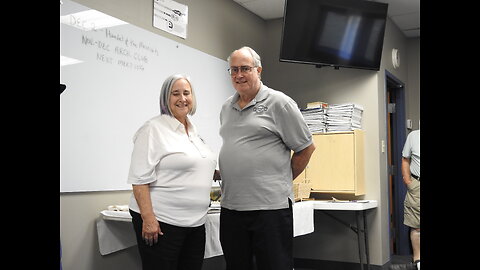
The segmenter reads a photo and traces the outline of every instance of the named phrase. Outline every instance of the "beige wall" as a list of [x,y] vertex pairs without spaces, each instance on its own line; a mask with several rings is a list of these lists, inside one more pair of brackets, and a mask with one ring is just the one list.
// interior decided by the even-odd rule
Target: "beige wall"
[[177,0],[175,1],[188,6],[188,19],[187,38],[183,39],[152,27],[153,0],[74,0],[78,3],[113,16],[137,26],[204,52],[225,60],[231,51],[243,45],[248,45],[259,49],[258,53],[264,52],[262,47],[265,40],[264,36],[265,30],[265,21],[239,5],[232,1],[218,0]]
[[419,129],[420,113],[420,39],[410,39],[407,41],[408,61],[407,65],[409,86],[406,92],[407,107],[406,108],[406,119],[412,119],[412,129],[414,130]]
[[131,191],[120,191],[118,192],[95,192],[63,193],[60,197],[60,234],[62,249],[62,265],[64,270],[76,270],[99,269],[112,270],[116,269],[121,270],[130,270],[141,269],[138,252],[136,246],[122,251],[103,256],[99,253],[98,240],[96,226],[96,221],[99,216],[100,211],[105,210],[108,205],[117,204],[128,204]]
[[[262,63],[264,67],[263,80],[266,85],[282,91],[294,98],[301,107],[305,107],[306,101],[321,100],[331,103],[350,102],[357,102],[365,107],[363,123],[366,134],[365,142],[366,156],[366,199],[374,199],[379,201],[379,208],[368,213],[371,264],[382,265],[389,260],[388,225],[388,202],[386,166],[386,155],[380,151],[380,141],[385,139],[385,110],[384,69],[388,70],[407,85],[407,118],[419,119],[419,40],[406,40],[390,20],[387,25],[381,71],[377,72],[352,69],[335,70],[331,68],[318,69],[313,66],[278,62],[281,30],[281,20],[264,21],[232,1],[218,0],[197,1],[193,0],[176,0],[189,6],[189,20],[187,40],[179,38],[152,27],[152,0],[76,0],[81,4],[98,10],[145,29],[207,53],[218,58],[225,59],[231,51],[244,45],[252,46],[262,57]],[[88,269],[117,270],[127,269],[131,270],[140,269],[138,251],[134,247],[102,257],[99,252],[95,223],[100,211],[112,204],[128,204],[130,191],[108,192],[64,193],[60,195],[60,230],[64,270]],[[317,212],[315,219],[321,221],[316,225],[314,234],[295,238],[295,257],[306,258],[357,262],[358,258],[354,233]],[[393,47],[399,48],[402,54],[402,66],[397,70],[392,70],[390,54]],[[355,222],[350,215],[344,213],[339,216],[350,223]]]

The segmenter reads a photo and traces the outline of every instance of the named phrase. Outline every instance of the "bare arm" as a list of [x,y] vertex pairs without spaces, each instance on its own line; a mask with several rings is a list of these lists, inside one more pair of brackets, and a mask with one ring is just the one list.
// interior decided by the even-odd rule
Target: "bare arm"
[[291,163],[293,179],[292,180],[294,179],[304,170],[308,163],[316,147],[315,146],[313,142],[309,146],[302,150],[293,154],[291,159]]
[[410,184],[412,182],[411,178],[410,167],[410,159],[408,158],[402,157],[402,165],[401,170],[403,178],[403,181],[405,184],[406,185]]
[[154,214],[149,190],[149,183],[144,185],[133,185],[133,192],[138,205],[140,209],[140,213],[143,221],[142,232],[142,236],[145,240],[148,245],[152,245],[158,241],[158,234],[163,235],[160,228],[159,224]]

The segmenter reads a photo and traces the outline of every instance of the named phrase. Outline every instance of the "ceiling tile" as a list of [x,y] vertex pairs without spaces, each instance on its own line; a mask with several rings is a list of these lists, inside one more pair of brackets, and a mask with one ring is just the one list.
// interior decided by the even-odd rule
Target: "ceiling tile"
[[377,0],[374,2],[380,2],[387,3],[389,4],[388,8],[388,12],[390,16],[392,16],[410,13],[415,12],[419,12],[420,8],[420,0]]
[[395,16],[391,16],[392,21],[402,30],[415,29],[420,27],[420,14],[418,13],[412,13],[408,14]]
[[283,17],[284,11],[285,0],[233,0],[238,3],[247,9],[261,17],[265,20],[274,19]]
[[[413,31],[403,32],[408,37],[419,36],[420,20],[420,0],[371,0],[376,2],[389,3],[388,11],[388,15],[397,26],[402,30],[416,29]],[[281,18],[283,17],[284,11],[285,0],[232,0],[258,16],[266,20]]]

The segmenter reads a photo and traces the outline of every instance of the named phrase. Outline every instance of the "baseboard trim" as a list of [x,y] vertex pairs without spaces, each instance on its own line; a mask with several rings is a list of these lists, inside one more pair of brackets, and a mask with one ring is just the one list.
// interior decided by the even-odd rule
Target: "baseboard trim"
[[[306,268],[326,270],[356,270],[360,269],[359,263],[344,262],[334,261],[318,260],[312,259],[298,258],[294,258],[294,268]],[[385,269],[382,266],[370,264],[370,270],[381,270]],[[364,269],[367,269],[365,263],[364,265]]]

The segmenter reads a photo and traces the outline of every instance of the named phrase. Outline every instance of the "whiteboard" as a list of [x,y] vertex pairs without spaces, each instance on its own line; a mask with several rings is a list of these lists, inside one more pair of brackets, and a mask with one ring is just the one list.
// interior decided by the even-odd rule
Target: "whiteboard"
[[61,16],[72,16],[67,23],[60,23],[61,56],[81,61],[75,64],[63,65],[60,69],[60,83],[66,84],[66,89],[60,96],[60,192],[73,192],[130,190],[132,186],[126,184],[133,145],[133,137],[138,128],[149,119],[159,114],[159,95],[162,83],[170,74],[181,73],[190,76],[193,87],[197,97],[197,110],[192,119],[198,130],[200,135],[217,155],[221,145],[219,115],[221,107],[225,100],[234,93],[227,70],[227,62],[143,29],[129,24],[119,25],[101,29],[88,29],[86,22],[77,19],[73,13],[90,9],[71,1],[63,1],[61,8]]

